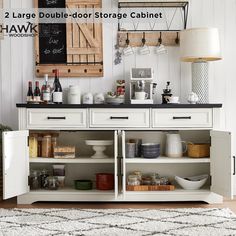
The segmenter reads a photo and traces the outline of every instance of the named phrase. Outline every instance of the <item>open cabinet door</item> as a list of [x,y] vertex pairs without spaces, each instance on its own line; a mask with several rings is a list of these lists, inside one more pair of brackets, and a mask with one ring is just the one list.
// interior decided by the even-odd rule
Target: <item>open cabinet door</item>
[[12,131],[8,132],[4,132],[2,137],[3,143],[2,148],[3,146],[3,199],[11,198],[29,192],[28,182],[29,170],[29,154],[28,141],[29,131]]
[[121,135],[122,137],[122,180],[123,192],[123,196],[125,195],[126,189],[126,160],[125,162],[126,158],[126,148],[125,135],[125,131],[122,131]]
[[118,188],[119,190],[118,181],[118,177],[119,179],[118,172],[118,131],[114,131],[114,171],[115,169],[114,174],[114,176],[115,180],[114,178],[115,188],[115,197],[117,200],[118,194]]
[[211,172],[212,180],[211,191],[219,194],[225,197],[233,198],[233,174],[232,167],[233,159],[231,153],[231,133],[229,132],[217,131],[211,131]]

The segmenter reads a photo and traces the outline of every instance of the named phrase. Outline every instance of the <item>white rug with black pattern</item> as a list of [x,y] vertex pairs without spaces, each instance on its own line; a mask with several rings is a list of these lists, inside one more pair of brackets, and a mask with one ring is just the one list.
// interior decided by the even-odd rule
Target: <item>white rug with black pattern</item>
[[8,236],[41,236],[50,235],[61,236],[65,235],[92,236],[129,236],[133,235],[138,236],[162,236],[166,235],[179,236],[189,235],[193,236],[197,235],[202,236],[223,236],[236,235],[236,215],[228,209],[211,208],[167,209],[67,209],[22,209],[0,209],[0,235]]

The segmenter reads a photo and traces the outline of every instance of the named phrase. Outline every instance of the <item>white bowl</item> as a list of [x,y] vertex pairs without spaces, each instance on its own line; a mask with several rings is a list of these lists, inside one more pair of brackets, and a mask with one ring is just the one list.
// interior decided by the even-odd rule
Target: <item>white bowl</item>
[[200,176],[196,176],[183,178],[178,176],[175,176],[175,179],[180,186],[184,189],[189,190],[196,190],[201,188],[206,182],[208,178],[208,175],[202,175]]

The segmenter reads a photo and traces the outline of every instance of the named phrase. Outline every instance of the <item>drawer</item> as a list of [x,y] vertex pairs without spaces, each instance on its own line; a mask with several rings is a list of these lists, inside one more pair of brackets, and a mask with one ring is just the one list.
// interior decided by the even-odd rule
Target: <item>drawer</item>
[[150,117],[149,113],[150,113],[149,109],[91,109],[90,112],[90,127],[95,127],[100,128],[98,127],[117,128],[126,128],[124,127],[131,128],[149,128],[150,126]]
[[86,128],[87,126],[87,115],[86,117],[87,110],[85,109],[27,109],[27,128],[36,128],[40,129],[47,128],[68,128],[72,129],[81,128]]
[[152,126],[155,128],[163,127],[167,128],[180,127],[187,127],[192,128],[196,127],[199,128],[212,127],[212,109],[153,109],[152,112]]

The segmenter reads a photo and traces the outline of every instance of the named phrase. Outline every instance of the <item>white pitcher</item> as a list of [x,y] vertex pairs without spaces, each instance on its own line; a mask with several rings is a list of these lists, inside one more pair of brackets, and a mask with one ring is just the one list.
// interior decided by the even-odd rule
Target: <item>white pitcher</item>
[[[187,146],[186,142],[181,140],[181,138],[180,134],[174,133],[169,133],[167,134],[166,145],[166,155],[167,157],[171,157],[175,158],[178,157],[182,157],[183,155],[187,150]],[[182,143],[186,144],[185,145],[184,151],[183,148]]]

